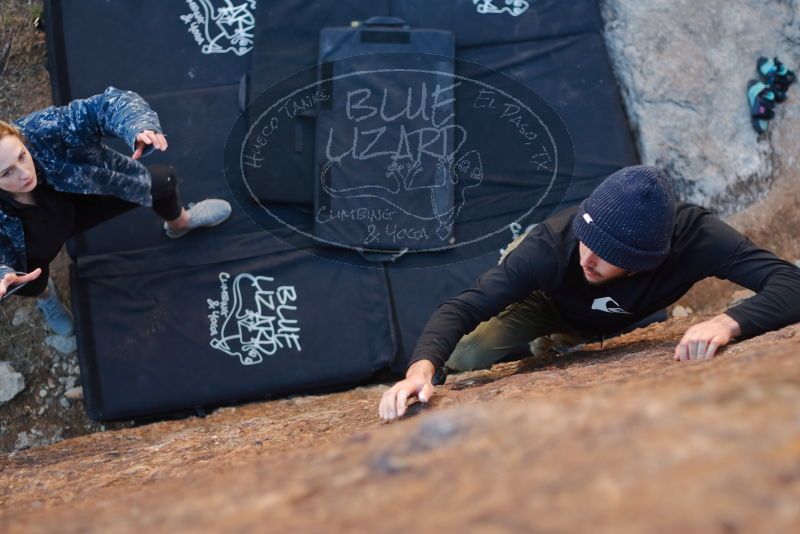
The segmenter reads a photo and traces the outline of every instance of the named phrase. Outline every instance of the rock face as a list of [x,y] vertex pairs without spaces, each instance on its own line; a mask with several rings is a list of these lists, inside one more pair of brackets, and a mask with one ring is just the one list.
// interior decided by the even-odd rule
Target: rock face
[[794,71],[800,62],[800,1],[734,0],[602,0],[602,11],[606,26],[606,40],[643,163],[664,167],[675,181],[678,194],[687,200],[711,207],[723,213],[735,212],[764,197],[782,166],[795,164],[796,148],[790,154],[782,149],[786,139],[797,139],[800,129],[800,87],[792,86],[788,92],[788,100],[780,105],[768,132],[760,140],[752,128],[746,101],[747,80],[758,77],[755,68],[758,56],[777,56]]
[[[219,410],[203,419],[191,418],[84,436],[0,457],[0,522],[7,532],[277,531],[284,532],[350,531],[613,532],[799,532],[800,523],[800,359],[800,324],[727,347],[712,361],[673,362],[672,350],[693,319],[673,319],[570,354],[498,364],[490,370],[449,376],[424,408],[414,403],[403,419],[389,425],[379,421],[377,404],[386,386],[366,387],[332,394],[275,400]],[[37,434],[18,435],[18,449],[35,444]]]
[[0,363],[0,404],[7,402],[12,399],[25,388],[25,381],[23,375],[15,371],[9,362],[4,361]]

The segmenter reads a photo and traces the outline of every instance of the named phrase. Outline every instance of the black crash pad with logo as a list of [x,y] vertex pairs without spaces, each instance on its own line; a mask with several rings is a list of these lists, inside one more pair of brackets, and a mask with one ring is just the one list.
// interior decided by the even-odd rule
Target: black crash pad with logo
[[[68,246],[73,257],[72,298],[87,409],[95,419],[138,418],[279,395],[358,385],[383,368],[402,373],[424,323],[438,304],[470,284],[498,259],[499,249],[525,228],[561,206],[577,203],[606,175],[637,160],[602,39],[596,0],[570,2],[457,0],[443,4],[419,1],[219,0],[160,1],[45,0],[49,62],[56,104],[95,94],[111,85],[139,92],[159,114],[170,143],[168,152],[147,157],[143,163],[172,164],[179,175],[184,203],[215,196],[233,201],[234,213],[226,224],[172,241],[163,235],[160,221],[147,209],[135,209],[79,237]],[[345,27],[373,16],[398,16],[415,28],[451,32],[455,38],[456,73],[499,86],[516,83],[534,89],[561,118],[574,144],[574,179],[560,182],[538,211],[517,221],[516,184],[528,168],[512,160],[510,173],[486,167],[483,198],[465,203],[453,231],[460,241],[478,237],[489,226],[498,230],[480,247],[404,256],[385,262],[366,261],[351,250],[293,241],[282,225],[254,225],[255,202],[238,204],[225,178],[224,145],[241,109],[243,76],[249,76],[245,101],[302,71],[310,84],[316,80],[320,32],[327,27]],[[298,228],[311,232],[314,224],[313,162],[294,146],[314,146],[315,124],[308,123],[286,135],[284,155],[269,162],[286,180],[260,200]],[[456,99],[456,122],[475,132],[483,150],[507,156],[504,139],[477,135],[483,121]],[[469,65],[485,65],[499,71],[471,71]],[[108,140],[114,147],[127,151],[118,141]]]
[[93,418],[102,420],[139,417],[265,398],[272,396],[358,384],[392,362],[395,349],[385,276],[382,270],[341,264],[335,269],[320,269],[318,257],[285,245],[259,231],[200,246],[166,244],[152,249],[79,257],[73,272],[73,293],[81,352],[80,362],[87,411]]

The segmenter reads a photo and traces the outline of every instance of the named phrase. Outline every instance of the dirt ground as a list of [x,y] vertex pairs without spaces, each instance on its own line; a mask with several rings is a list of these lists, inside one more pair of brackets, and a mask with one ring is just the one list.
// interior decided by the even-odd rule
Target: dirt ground
[[496,365],[492,370],[450,376],[427,406],[392,424],[380,423],[376,407],[385,385],[329,395],[292,398],[221,410],[203,419],[194,418],[84,436],[42,448],[17,452],[0,459],[0,519],[6,532],[181,531],[207,529],[241,531],[305,531],[342,530],[405,532],[465,527],[487,531],[791,532],[800,529],[800,328],[794,325],[729,347],[711,362],[672,362],[672,348],[692,319],[674,319],[570,355]]

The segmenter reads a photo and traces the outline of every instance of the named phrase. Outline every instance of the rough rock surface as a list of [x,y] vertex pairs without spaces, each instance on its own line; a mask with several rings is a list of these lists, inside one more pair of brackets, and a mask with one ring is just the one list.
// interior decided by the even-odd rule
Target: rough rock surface
[[797,532],[800,524],[800,324],[730,346],[712,361],[674,363],[671,351],[692,319],[674,319],[599,345],[591,345],[571,355],[500,364],[491,370],[450,376],[426,408],[412,407],[409,418],[385,425],[377,419],[377,403],[386,385],[321,396],[298,397],[221,410],[203,419],[194,418],[84,436],[0,457],[0,522],[7,532],[276,531],[354,531],[428,532],[449,528],[487,531],[720,532]]
[[792,0],[602,0],[603,14],[606,25],[606,39],[643,162],[664,167],[675,181],[678,191],[685,199],[728,213],[737,211],[764,197],[786,164],[795,168],[799,160],[796,140],[800,132],[800,88],[790,87],[787,101],[780,105],[767,133],[760,140],[751,126],[745,94],[748,80],[757,76],[755,68],[758,56],[777,56],[794,71],[800,66],[800,2]]

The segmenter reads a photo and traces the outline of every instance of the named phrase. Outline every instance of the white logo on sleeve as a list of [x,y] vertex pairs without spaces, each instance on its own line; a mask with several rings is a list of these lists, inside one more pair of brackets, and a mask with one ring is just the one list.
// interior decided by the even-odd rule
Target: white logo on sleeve
[[591,309],[609,313],[631,314],[627,311],[626,311],[620,307],[620,305],[610,297],[595,298],[592,304]]

